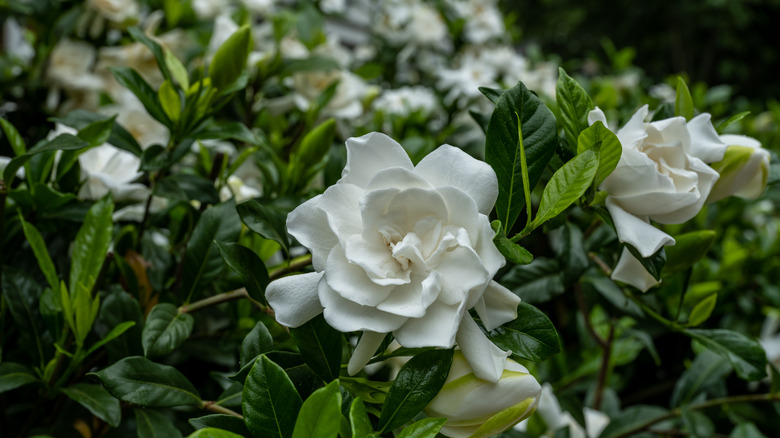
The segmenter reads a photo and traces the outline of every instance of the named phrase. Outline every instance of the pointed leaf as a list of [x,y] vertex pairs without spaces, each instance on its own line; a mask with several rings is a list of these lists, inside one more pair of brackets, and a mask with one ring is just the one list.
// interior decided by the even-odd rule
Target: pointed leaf
[[261,302],[262,304],[267,305],[267,301],[264,295],[264,291],[270,280],[267,270],[265,265],[255,252],[248,248],[237,243],[227,243],[216,241],[217,247],[228,266],[242,276],[246,288],[252,298]]
[[667,259],[664,268],[664,274],[670,275],[684,271],[688,269],[705,256],[709,249],[715,241],[717,235],[715,231],[711,230],[701,230],[674,236],[676,244],[665,249]]
[[493,103],[496,104],[501,96],[505,90],[486,87],[479,87],[478,90]]
[[[140,157],[143,151],[133,136],[124,128],[114,120],[112,129],[108,138],[107,142],[121,149]],[[49,119],[51,120],[79,130],[94,122],[104,120],[106,116],[81,109],[72,111],[61,117],[56,117]]]
[[121,420],[121,409],[119,401],[115,398],[99,385],[84,383],[77,383],[69,387],[61,389],[68,397],[77,402],[86,408],[94,415],[113,427],[118,427]]
[[140,408],[134,409],[136,424],[138,438],[181,438],[182,434],[171,422],[166,416],[159,412],[152,410]]
[[0,117],[0,125],[13,151],[16,156],[24,155],[26,152],[26,145],[23,139],[16,128],[9,121],[4,118]]
[[447,418],[426,418],[413,423],[405,428],[404,428],[397,438],[436,438],[443,425],[447,422]]
[[171,122],[163,110],[156,92],[143,78],[138,72],[128,67],[111,67],[110,70],[120,84],[131,91],[141,102],[151,116],[166,126],[170,126]]
[[125,333],[125,332],[137,324],[133,321],[125,321],[115,327],[101,339],[91,346],[87,351],[85,355],[89,356],[88,355],[95,351],[99,348],[118,337]]
[[707,391],[710,387],[722,382],[725,377],[732,372],[732,367],[727,359],[715,353],[708,349],[701,352],[694,360],[690,367],[685,371],[677,382],[675,386],[671,401],[671,407],[677,407],[692,402],[696,396],[703,392]]
[[298,327],[290,329],[290,332],[295,339],[302,356],[311,369],[327,383],[338,378],[340,369],[342,350],[342,334],[327,323],[321,314]]
[[622,146],[616,135],[606,127],[600,121],[596,121],[594,124],[582,131],[578,138],[577,147],[577,153],[580,154],[586,150],[592,149],[597,152],[599,164],[597,172],[594,181],[594,186],[598,187],[608,175],[609,176],[616,167],[620,159],[622,152]]
[[268,239],[274,240],[280,244],[286,253],[289,248],[289,239],[286,229],[286,222],[287,212],[277,207],[262,204],[255,199],[239,204],[236,209],[243,223],[253,231]]
[[293,434],[293,438],[336,438],[339,433],[341,421],[341,404],[342,398],[338,380],[334,380],[325,387],[319,389],[309,396],[303,404],[297,418]]
[[51,289],[55,291],[59,290],[59,281],[54,264],[50,256],[45,243],[39,231],[31,224],[25,221],[20,213],[19,218],[26,238],[31,247],[36,258],[39,266]]
[[723,329],[690,329],[682,331],[714,352],[728,359],[740,378],[747,380],[758,380],[765,377],[767,360],[765,352],[759,343],[755,340],[735,331]]
[[558,353],[560,349],[558,335],[552,323],[543,312],[531,305],[523,302],[518,305],[518,317],[488,333],[488,338],[500,348],[504,350],[511,350],[513,355],[527,360],[540,361]]
[[240,28],[231,35],[220,47],[215,54],[209,66],[209,75],[212,85],[216,87],[221,91],[225,91],[229,85],[236,81],[244,70],[251,47],[252,42],[250,26],[246,25]]
[[576,156],[555,172],[545,188],[541,200],[537,215],[532,224],[532,228],[536,228],[548,220],[558,215],[575,202],[583,195],[593,181],[599,166],[599,162],[597,154],[589,149]]
[[570,151],[577,151],[579,134],[588,128],[588,122],[587,117],[589,112],[595,107],[591,98],[578,82],[572,78],[565,72],[563,68],[559,68],[559,74],[556,86],[556,100],[560,113],[561,122]]
[[96,120],[91,122],[78,130],[77,136],[86,142],[91,146],[96,146],[101,145],[107,141],[111,136],[115,122],[116,116]]
[[675,116],[679,116],[683,117],[688,121],[694,117],[694,110],[693,101],[689,90],[684,80],[678,76],[674,110]]
[[200,429],[187,436],[187,438],[242,438],[242,435],[237,434],[230,431],[224,430],[217,428],[207,428],[203,429]]
[[112,215],[114,210],[114,205],[110,197],[106,196],[97,202],[90,208],[78,233],[73,244],[71,267],[69,282],[69,290],[71,294],[77,291],[77,285],[82,284],[87,291],[91,292],[97,278],[105,260],[111,241],[113,229]]
[[142,343],[146,357],[155,357],[164,355],[169,353],[180,346],[191,334],[194,322],[192,315],[185,313],[180,313],[178,308],[172,304],[168,303],[160,303],[153,308],[147,317],[145,325],[142,333]]
[[0,364],[0,393],[6,392],[21,386],[36,382],[38,381],[38,377],[29,369],[25,366],[21,364],[12,362],[4,362]]
[[352,437],[364,437],[374,431],[370,420],[366,411],[365,405],[360,397],[356,397],[353,401],[350,407],[349,414],[350,429],[351,431]]
[[242,418],[231,415],[221,414],[213,414],[195,418],[190,418],[188,421],[192,427],[197,429],[214,428],[221,429],[244,436],[249,436],[250,434]]
[[245,382],[242,403],[242,409],[247,427],[256,438],[291,438],[299,411],[302,405],[302,401],[293,384],[280,366],[271,361],[266,355],[261,355],[255,362]]
[[273,349],[273,338],[267,328],[260,320],[251,331],[247,335],[242,342],[240,354],[240,364],[244,366],[261,354],[267,353]]

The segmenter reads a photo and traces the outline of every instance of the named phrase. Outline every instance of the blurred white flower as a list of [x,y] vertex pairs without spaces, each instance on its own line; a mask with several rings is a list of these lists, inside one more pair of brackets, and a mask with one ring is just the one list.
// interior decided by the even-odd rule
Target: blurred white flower
[[768,361],[776,368],[780,370],[780,333],[777,331],[780,330],[780,318],[776,312],[771,312],[766,318],[762,326],[759,342],[765,351]]
[[373,106],[376,110],[384,112],[388,114],[406,117],[415,112],[420,112],[427,115],[435,111],[439,106],[436,96],[431,89],[423,86],[409,86],[391,90],[386,90],[374,101]]
[[770,171],[770,155],[768,151],[762,148],[760,142],[750,137],[739,135],[721,135],[720,140],[728,145],[723,161],[713,163],[712,167],[720,173],[720,178],[716,183],[711,192],[707,202],[713,202],[729,196],[736,196],[747,199],[756,199],[761,195],[766,187]]
[[232,0],[191,0],[192,9],[199,20],[211,20],[217,15],[228,12],[232,5]]
[[274,10],[276,5],[276,0],[241,0],[241,2],[251,14],[258,16],[267,16],[271,14]]
[[492,39],[500,38],[505,35],[505,29],[503,17],[498,8],[495,0],[450,0],[446,3],[455,10],[459,17],[465,20],[463,31],[465,40],[470,43],[475,44],[484,44]]
[[50,54],[47,76],[54,84],[66,90],[90,91],[96,92],[103,87],[103,81],[91,71],[96,59],[96,50],[91,44],[81,41],[70,40],[66,38],[59,41]]
[[8,17],[3,21],[2,34],[3,48],[4,52],[11,56],[16,58],[22,65],[27,65],[31,62],[35,55],[35,49],[25,35],[26,30],[12,17]]
[[478,87],[498,87],[498,73],[495,68],[491,65],[470,54],[466,54],[460,61],[460,67],[456,69],[443,69],[438,73],[439,79],[436,87],[446,91],[443,104],[450,105],[456,102],[462,107],[469,103],[472,100],[482,95]]
[[[569,427],[569,438],[597,438],[610,422],[610,418],[602,412],[589,408],[584,408],[583,412],[585,419],[585,429],[578,423],[570,413],[562,410],[559,403],[556,398],[549,383],[545,383],[542,387],[540,400],[536,412],[543,420],[547,428],[546,432],[544,436],[552,438],[558,430]],[[523,421],[514,428],[519,431],[526,431],[527,421]]]
[[347,5],[345,0],[320,0],[320,7],[324,13],[331,14],[338,14],[343,13],[346,9]]
[[227,180],[227,184],[221,188],[219,194],[221,203],[233,198],[235,198],[236,203],[238,203],[261,196],[261,192],[253,187],[246,184],[242,179],[234,175],[230,175]]
[[332,70],[327,72],[319,71],[298,73],[293,76],[293,84],[295,92],[293,98],[297,108],[305,112],[329,86],[338,81],[334,95],[322,111],[324,117],[331,116],[342,119],[353,119],[363,115],[363,98],[373,89],[362,78],[346,70]]
[[137,21],[139,16],[139,4],[134,0],[88,0],[88,6],[97,11],[100,16],[112,22],[120,24]]
[[429,4],[418,0],[392,0],[381,3],[380,15],[373,30],[396,46],[410,44],[417,47],[435,47],[443,49],[448,49],[451,43],[449,37],[449,31],[439,11]]

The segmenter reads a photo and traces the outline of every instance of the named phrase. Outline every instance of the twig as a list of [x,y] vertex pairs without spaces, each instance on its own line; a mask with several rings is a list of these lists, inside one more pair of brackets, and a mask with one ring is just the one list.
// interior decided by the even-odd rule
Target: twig
[[217,413],[222,414],[233,416],[239,418],[243,420],[244,417],[240,414],[228,408],[218,405],[216,401],[203,401],[201,407],[202,409],[210,411]]
[[601,366],[599,370],[593,403],[593,408],[596,410],[600,410],[604,390],[606,383],[607,376],[609,372],[612,348],[612,344],[614,337],[615,328],[614,325],[610,325],[610,329],[606,344],[603,348]]
[[588,255],[589,258],[596,263],[599,267],[607,276],[611,276],[612,272],[612,270],[597,254],[593,252],[589,252]]
[[289,273],[298,271],[302,269],[311,265],[311,256],[310,254],[303,257],[302,259],[293,261],[287,265],[282,266],[269,273],[269,279],[274,280],[280,278],[285,275]]
[[244,287],[233,291],[223,293],[200,300],[190,304],[186,304],[179,307],[179,313],[188,313],[207,307],[230,301],[241,299],[248,299],[257,307],[261,310],[267,313],[270,309],[262,304],[251,298],[248,292]]

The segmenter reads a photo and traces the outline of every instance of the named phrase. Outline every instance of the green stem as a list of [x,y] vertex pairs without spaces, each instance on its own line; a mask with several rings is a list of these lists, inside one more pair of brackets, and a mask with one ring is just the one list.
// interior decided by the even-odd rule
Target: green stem
[[244,418],[242,415],[228,408],[224,407],[220,405],[215,401],[203,401],[201,407],[202,409],[217,413],[222,414],[233,416],[239,418],[243,420]]
[[632,293],[628,290],[624,289],[625,294],[633,301],[641,307],[646,313],[659,322],[670,329],[678,332],[684,330],[684,327],[676,323],[665,318],[657,312],[651,308],[639,299]]
[[294,259],[287,264],[281,266],[275,269],[269,273],[269,279],[274,280],[279,278],[289,273],[295,272],[307,267],[312,264],[312,257],[310,253],[305,255]]
[[207,307],[239,299],[247,299],[253,304],[261,310],[267,312],[268,308],[250,297],[250,296],[245,288],[241,288],[236,290],[209,297],[190,304],[186,304],[179,307],[179,313],[188,313]]

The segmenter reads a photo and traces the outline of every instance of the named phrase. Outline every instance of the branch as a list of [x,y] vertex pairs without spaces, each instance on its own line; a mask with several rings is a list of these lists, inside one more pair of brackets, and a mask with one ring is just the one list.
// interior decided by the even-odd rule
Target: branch
[[186,304],[179,307],[179,313],[189,313],[196,310],[230,301],[241,299],[248,299],[257,307],[264,312],[268,313],[270,309],[262,304],[251,298],[248,292],[244,287],[233,291],[223,293],[200,300],[190,304]]
[[244,418],[242,415],[230,409],[217,404],[217,401],[203,401],[201,407],[202,409],[214,412],[220,414],[224,414],[232,416],[239,418],[243,420]]
[[269,279],[273,281],[274,280],[280,278],[286,274],[298,271],[309,266],[312,262],[310,253],[301,258],[293,261],[276,269],[269,273]]

